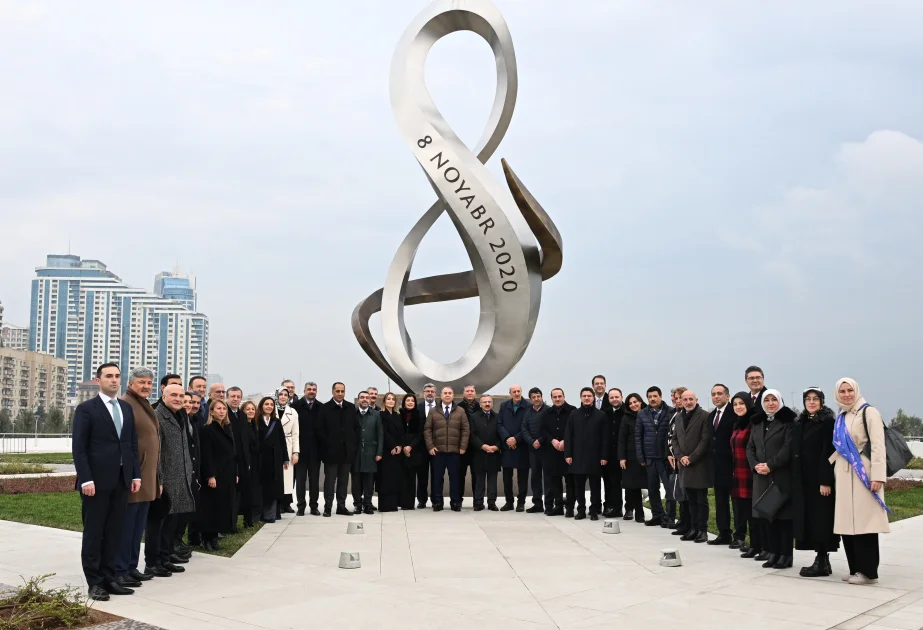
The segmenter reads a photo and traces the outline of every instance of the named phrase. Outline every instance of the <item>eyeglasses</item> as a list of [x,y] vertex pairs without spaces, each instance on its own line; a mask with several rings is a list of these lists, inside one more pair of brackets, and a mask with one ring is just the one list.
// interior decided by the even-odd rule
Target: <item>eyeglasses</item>
[[220,389],[222,390],[213,390],[214,393],[222,394],[226,393],[226,390]]
[[758,381],[763,379],[765,377],[761,376],[753,376],[749,377],[746,377],[746,380],[749,381]]

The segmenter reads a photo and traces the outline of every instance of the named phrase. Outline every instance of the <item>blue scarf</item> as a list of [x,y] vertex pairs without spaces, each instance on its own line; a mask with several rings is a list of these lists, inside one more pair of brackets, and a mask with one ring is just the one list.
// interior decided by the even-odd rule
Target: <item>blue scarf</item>
[[[844,411],[837,416],[833,436],[833,444],[838,454],[847,461],[866,488],[871,492],[871,482],[866,471],[859,452],[846,426],[845,418],[846,412]],[[888,513],[892,513],[878,493],[872,492],[877,501]],[[868,405],[864,404],[857,410],[857,414]]]

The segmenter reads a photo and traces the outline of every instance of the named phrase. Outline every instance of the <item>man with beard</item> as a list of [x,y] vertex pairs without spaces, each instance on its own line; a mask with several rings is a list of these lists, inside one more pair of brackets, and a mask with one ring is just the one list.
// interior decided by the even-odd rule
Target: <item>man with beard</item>
[[[573,508],[576,499],[573,476],[569,472],[569,468],[565,458],[564,441],[567,421],[575,407],[566,402],[563,389],[557,387],[551,391],[552,406],[543,417],[541,430],[544,442],[542,454],[543,458],[543,475],[545,514],[549,516],[565,516],[569,518],[574,516]],[[566,485],[566,514],[564,493]]]
[[345,400],[346,390],[343,382],[335,382],[332,387],[332,399],[324,404],[318,417],[317,432],[318,443],[324,464],[324,494],[325,502],[324,517],[330,517],[334,500],[337,504],[336,514],[346,516],[352,516],[352,512],[346,507],[347,487],[352,466],[355,460],[357,444],[357,413],[355,405]]
[[167,385],[175,384],[182,385],[182,377],[176,374],[167,374],[160,379],[159,388],[159,396],[157,401],[152,404],[152,408],[155,409],[160,405],[163,395],[163,391]]
[[601,468],[607,464],[609,434],[605,414],[595,407],[594,390],[586,386],[581,392],[581,407],[571,413],[565,431],[564,447],[565,451],[565,460],[571,467],[571,472],[574,476],[577,504],[576,520],[585,519],[587,514],[585,488],[589,481],[591,502],[589,511],[590,520],[597,520],[601,507]]
[[526,410],[522,426],[522,432],[524,447],[529,451],[532,497],[532,506],[525,511],[529,513],[539,513],[544,511],[543,472],[543,449],[544,439],[542,435],[542,427],[544,416],[549,409],[543,400],[543,393],[538,387],[534,387],[529,390],[529,397],[531,404]]
[[238,477],[235,498],[235,515],[231,532],[236,534],[238,517],[243,516],[245,529],[253,526],[253,517],[251,485],[251,453],[254,445],[255,437],[246,416],[240,408],[242,400],[242,392],[241,388],[234,386],[227,390],[228,416],[234,438]]
[[609,443],[609,451],[607,455],[608,464],[602,469],[602,476],[604,487],[604,506],[603,517],[621,517],[623,513],[622,508],[622,471],[619,465],[618,451],[621,423],[625,414],[622,391],[618,388],[611,388],[607,394],[609,406],[605,411],[608,421]]
[[321,514],[318,508],[319,492],[320,460],[316,433],[322,406],[316,399],[317,395],[317,384],[309,380],[304,387],[304,396],[297,401],[293,406],[298,415],[300,448],[299,460],[295,467],[295,475],[297,506],[297,516],[304,516],[307,505],[306,500],[306,484],[309,488],[310,506],[310,514],[317,517]]
[[525,509],[525,500],[528,492],[529,458],[528,446],[523,439],[522,426],[527,405],[523,399],[521,386],[515,384],[509,388],[510,399],[501,404],[499,412],[499,432],[504,441],[502,462],[503,468],[503,485],[506,502],[500,511],[510,511],[514,509],[513,475],[515,470],[517,484],[515,510],[522,513]]
[[[472,495],[474,495],[478,473],[475,469],[474,464],[474,459],[477,453],[475,448],[469,448],[464,455],[460,455],[460,483],[463,494],[467,480],[467,474],[469,467],[471,470],[471,485]],[[465,386],[463,393],[463,399],[458,406],[465,410],[470,423],[473,416],[480,411],[481,407],[478,400],[475,386],[470,384]]]
[[708,421],[708,414],[699,406],[697,396],[690,390],[686,389],[681,396],[682,411],[679,415],[672,440],[672,448],[680,483],[685,493],[688,506],[688,532],[682,536],[680,540],[704,543],[708,541],[707,527],[709,510],[708,499],[708,490],[713,484],[713,473],[712,462],[709,451],[711,439],[711,426]]

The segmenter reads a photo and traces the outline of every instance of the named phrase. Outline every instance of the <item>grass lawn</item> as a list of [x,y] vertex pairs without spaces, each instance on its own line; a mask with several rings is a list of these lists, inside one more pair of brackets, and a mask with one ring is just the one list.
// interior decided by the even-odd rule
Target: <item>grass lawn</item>
[[[58,492],[56,493],[42,493],[7,495],[0,494],[0,520],[4,520],[82,532],[81,505],[80,495],[76,492]],[[199,552],[231,558],[264,524],[258,521],[250,530],[243,529],[242,518],[238,525],[240,533],[226,536],[220,540],[220,547],[218,551],[206,551],[199,548]]]
[[923,458],[915,457],[910,461],[906,467],[906,469],[923,470]]
[[28,474],[47,473],[54,472],[52,468],[46,465],[29,463],[13,462],[0,462],[0,475],[23,474]]
[[47,453],[31,454],[27,453],[25,454],[4,454],[0,455],[0,463],[23,463],[25,462],[37,464],[73,464],[73,457],[71,453]]

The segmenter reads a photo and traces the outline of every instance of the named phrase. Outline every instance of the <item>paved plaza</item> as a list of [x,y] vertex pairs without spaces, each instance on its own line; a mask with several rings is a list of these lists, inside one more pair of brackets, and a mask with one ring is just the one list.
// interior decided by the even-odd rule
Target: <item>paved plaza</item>
[[[768,570],[726,548],[679,542],[665,530],[620,520],[622,534],[602,534],[602,523],[518,513],[472,512],[469,498],[462,514],[424,510],[354,517],[364,522],[365,536],[346,535],[348,517],[292,517],[265,527],[231,559],[195,554],[185,574],[148,582],[133,595],[98,605],[103,610],[166,628],[374,628],[378,630],[413,627],[442,628],[643,628],[801,630],[812,628],[923,628],[923,517],[894,524],[892,533],[882,537],[881,583],[865,587],[846,585],[840,579],[846,568],[842,551],[832,556],[835,575],[824,579],[800,579],[797,568],[811,563],[812,553],[797,552],[794,570]],[[19,584],[22,576],[55,572],[57,582],[82,585],[79,533],[0,521],[0,583]],[[684,565],[676,569],[659,567],[661,548],[678,546]],[[337,567],[340,551],[359,551],[363,567],[353,571]]]

